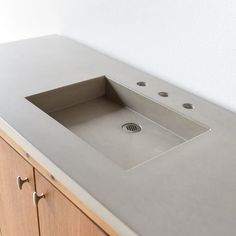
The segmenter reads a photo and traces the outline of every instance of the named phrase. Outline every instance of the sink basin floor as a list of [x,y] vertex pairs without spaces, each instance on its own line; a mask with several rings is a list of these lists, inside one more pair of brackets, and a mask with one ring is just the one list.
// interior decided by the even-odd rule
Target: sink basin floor
[[[177,136],[176,134],[124,105],[119,104],[103,96],[65,109],[50,113],[53,118],[66,127],[75,134],[81,138],[97,150],[120,166],[125,169],[129,169],[146,161],[154,158],[173,147],[185,141],[182,137]],[[122,129],[122,125],[126,123],[136,123],[142,127],[142,131],[135,133],[128,133]]]

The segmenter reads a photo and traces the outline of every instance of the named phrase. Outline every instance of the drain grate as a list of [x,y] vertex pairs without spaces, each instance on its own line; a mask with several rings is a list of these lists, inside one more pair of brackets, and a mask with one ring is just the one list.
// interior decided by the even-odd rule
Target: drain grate
[[140,125],[133,123],[127,123],[123,125],[122,124],[122,129],[127,132],[130,133],[135,133],[140,132],[142,128],[141,127]]

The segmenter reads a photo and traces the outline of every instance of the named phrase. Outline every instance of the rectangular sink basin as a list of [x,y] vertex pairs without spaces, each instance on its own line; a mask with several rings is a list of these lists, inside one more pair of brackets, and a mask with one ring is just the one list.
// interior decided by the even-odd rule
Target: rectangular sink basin
[[27,97],[27,99],[72,132],[98,151],[124,169],[130,169],[147,161],[157,157],[180,144],[195,137],[208,130],[208,128],[198,122],[193,121],[164,106],[145,97],[105,77],[101,77],[92,79]]

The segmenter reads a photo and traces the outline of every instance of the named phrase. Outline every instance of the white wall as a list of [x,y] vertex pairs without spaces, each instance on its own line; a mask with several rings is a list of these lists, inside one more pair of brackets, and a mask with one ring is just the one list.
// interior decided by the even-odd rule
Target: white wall
[[236,0],[85,0],[0,0],[0,42],[10,41],[18,39],[55,33],[61,33],[91,46],[117,58],[127,62],[176,85],[184,88],[226,107],[236,111]]
[[33,37],[55,33],[59,32],[60,17],[59,12],[59,8],[58,4],[56,0],[0,0],[0,43]]
[[236,111],[236,0],[116,0],[88,0],[84,1],[80,0],[65,0],[63,7],[63,20],[64,24],[62,30],[63,33],[115,57],[127,62],[140,68],[161,78]]

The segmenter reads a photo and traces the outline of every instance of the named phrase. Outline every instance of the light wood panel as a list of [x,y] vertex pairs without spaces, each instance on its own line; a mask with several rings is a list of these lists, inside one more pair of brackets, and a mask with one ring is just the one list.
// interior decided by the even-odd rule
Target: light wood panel
[[89,208],[76,196],[72,193],[62,184],[58,181],[43,167],[37,162],[34,160],[32,156],[18,144],[7,134],[4,130],[0,129],[0,137],[1,137],[9,144],[19,153],[20,153],[22,157],[26,160],[33,166],[51,183],[57,188],[69,199],[79,208],[100,227],[109,235],[112,236],[119,236],[113,228],[111,227],[102,219]]
[[36,185],[36,189],[38,194],[45,193],[45,198],[40,200],[38,204],[39,222],[41,234],[43,236],[103,236],[107,235],[92,221],[85,215],[57,189],[50,183],[37,171],[35,171]]
[[97,225],[93,222],[82,212],[81,211],[80,220],[80,226],[81,224],[80,232],[80,236],[105,236],[106,234],[100,229],[99,229]]
[[[29,164],[12,148],[0,137],[0,212],[1,216],[0,221],[1,235],[4,236],[39,236],[37,217],[37,211],[33,204],[32,199],[32,194],[35,189],[34,180],[33,167]],[[18,190],[16,183],[16,179],[19,174],[22,178],[27,177],[29,178],[29,182],[24,184],[22,190]]]

